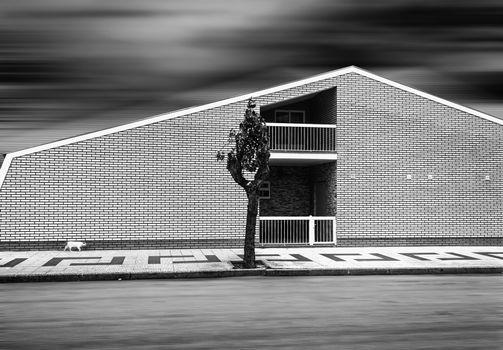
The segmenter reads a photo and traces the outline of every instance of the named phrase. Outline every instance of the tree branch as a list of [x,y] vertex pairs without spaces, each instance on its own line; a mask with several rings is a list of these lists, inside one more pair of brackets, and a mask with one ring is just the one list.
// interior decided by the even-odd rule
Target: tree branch
[[242,168],[241,163],[232,152],[229,152],[227,162],[227,168],[233,178],[235,182],[245,189],[245,191],[249,191],[248,190],[249,181],[242,175]]
[[256,184],[258,188],[262,182],[268,178],[270,171],[269,164],[268,166],[270,155],[271,154],[267,151],[263,152],[260,152],[257,157],[258,164],[259,164],[257,172],[255,173],[254,180]]

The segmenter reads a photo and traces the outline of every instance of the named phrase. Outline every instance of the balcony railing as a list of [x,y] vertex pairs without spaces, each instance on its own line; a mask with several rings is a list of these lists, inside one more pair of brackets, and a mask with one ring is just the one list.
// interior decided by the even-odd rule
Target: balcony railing
[[282,151],[307,152],[311,151],[316,152],[336,152],[336,125],[324,124],[305,124],[283,123],[267,123],[271,150]]
[[260,244],[271,244],[294,245],[336,244],[336,224],[335,217],[298,216],[298,217],[261,217],[259,219],[260,235],[259,240]]

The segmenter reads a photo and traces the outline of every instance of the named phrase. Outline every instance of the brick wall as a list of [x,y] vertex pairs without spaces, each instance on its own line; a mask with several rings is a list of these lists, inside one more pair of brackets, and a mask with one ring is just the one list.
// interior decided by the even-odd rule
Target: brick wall
[[311,169],[308,167],[294,166],[271,166],[271,172],[269,176],[271,199],[262,199],[260,202],[260,216],[307,216],[312,214],[312,192]]
[[321,92],[315,96],[312,100],[312,112],[313,116],[312,118],[314,123],[327,124],[337,124],[337,88],[333,88]]
[[327,163],[318,165],[312,167],[311,174],[311,178],[313,183],[325,183],[327,191],[327,201],[326,216],[336,216],[337,208],[337,181],[336,172],[337,166],[336,162]]
[[[242,118],[247,103],[243,101],[188,115],[15,158],[12,163],[0,192],[0,249],[51,249],[62,246],[66,240],[85,240],[95,249],[114,247],[242,247],[246,217],[246,197],[242,189],[235,184],[222,163],[216,161],[215,153],[222,147],[231,128],[236,128]],[[339,77],[259,97],[259,105],[276,103],[332,87]]]
[[265,216],[304,216],[315,215],[314,210],[314,197],[313,188],[316,183],[326,183],[328,195],[328,199],[326,211],[328,216],[335,216],[336,210],[336,162],[311,166],[271,166],[271,171],[269,179],[271,188],[271,198],[260,200],[260,215]]
[[[227,172],[224,164],[215,161],[215,152],[222,147],[229,130],[239,125],[246,103],[242,101],[213,109],[24,156],[14,159],[0,193],[0,249],[51,249],[69,239],[85,240],[95,248],[124,247],[226,247],[242,245],[246,211],[246,197]],[[258,105],[270,105],[337,86],[337,223],[338,241],[341,245],[429,244],[489,244],[501,241],[503,182],[503,137],[502,126],[353,73],[258,97]]]
[[244,231],[246,212],[246,196],[240,187],[233,182],[223,162],[216,162],[215,153],[222,145],[228,131],[239,123],[245,106],[246,102],[121,132],[29,155],[14,159],[2,189],[0,203],[0,227],[2,247],[57,246],[68,239],[85,240],[96,248],[113,246],[113,241],[127,241],[118,245],[163,247],[200,246],[235,246],[241,244],[242,238],[235,232]]
[[[337,169],[337,229],[341,244],[346,240],[356,246],[359,241],[366,245],[406,244],[408,239],[414,244],[490,244],[496,241],[501,242],[503,221],[503,127],[494,123],[362,76],[353,75],[338,88]],[[490,176],[490,181],[484,181],[485,176]]]

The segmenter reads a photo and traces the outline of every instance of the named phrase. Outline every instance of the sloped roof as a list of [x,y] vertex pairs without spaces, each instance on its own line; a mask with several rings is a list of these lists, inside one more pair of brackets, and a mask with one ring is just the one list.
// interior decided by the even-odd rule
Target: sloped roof
[[404,85],[388,79],[379,76],[355,66],[350,66],[314,76],[309,78],[300,80],[263,90],[199,106],[184,109],[155,116],[145,119],[115,127],[85,134],[37,146],[7,154],[0,170],[0,188],[6,175],[12,159],[18,157],[74,143],[110,134],[151,124],[218,107],[249,99],[251,97],[256,97],[307,84],[339,76],[350,73],[355,73],[375,80],[428,99],[473,115],[490,121],[503,126],[503,120],[470,108]]

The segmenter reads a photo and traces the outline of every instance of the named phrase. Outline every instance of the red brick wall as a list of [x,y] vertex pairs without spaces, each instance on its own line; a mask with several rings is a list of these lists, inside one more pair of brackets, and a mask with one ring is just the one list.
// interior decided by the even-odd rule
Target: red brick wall
[[[93,248],[114,247],[183,247],[238,246],[242,243],[246,211],[246,197],[227,172],[224,164],[215,160],[215,152],[222,147],[229,130],[239,124],[247,102],[243,101],[213,109],[20,157],[13,160],[0,194],[0,249],[52,248],[69,239],[86,240]],[[337,86],[337,223],[338,241],[341,245],[376,244],[479,244],[501,242],[503,183],[503,131],[502,126],[356,74],[352,73],[258,97],[259,105],[267,105]],[[483,180],[488,174],[491,181]]]

